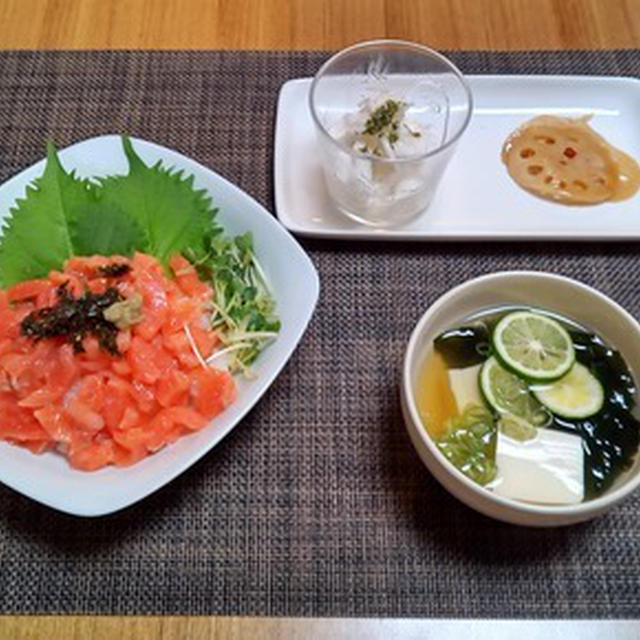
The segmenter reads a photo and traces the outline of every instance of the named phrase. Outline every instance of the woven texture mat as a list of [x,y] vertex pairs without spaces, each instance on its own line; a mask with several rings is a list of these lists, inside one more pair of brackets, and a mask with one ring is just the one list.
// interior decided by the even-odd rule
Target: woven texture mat
[[[449,496],[422,465],[406,435],[399,408],[398,387],[404,346],[414,324],[429,304],[452,286],[484,273],[506,269],[539,269],[572,276],[599,288],[640,317],[637,245],[627,244],[389,244],[303,242],[320,272],[321,294],[317,310],[299,349],[265,397],[233,433],[197,465],[155,495],[118,514],[93,521],[58,514],[0,486],[0,612],[246,614],[341,616],[566,617],[638,617],[640,613],[640,493],[595,522],[553,530],[528,530],[485,519]],[[106,132],[126,132],[172,147],[221,173],[273,210],[272,177],[273,127],[278,87],[289,78],[314,74],[326,53],[121,52],[5,52],[0,55],[0,181],[40,158],[48,137],[62,145]],[[559,73],[640,75],[640,51],[543,53],[456,53],[451,56],[467,73]]]

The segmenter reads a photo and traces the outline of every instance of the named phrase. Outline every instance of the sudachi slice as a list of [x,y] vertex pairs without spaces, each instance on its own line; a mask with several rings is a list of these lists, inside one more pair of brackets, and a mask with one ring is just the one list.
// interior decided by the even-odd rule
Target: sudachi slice
[[501,416],[514,416],[521,419],[534,426],[541,426],[546,422],[548,415],[536,399],[530,394],[528,384],[519,377],[502,366],[496,357],[492,356],[485,361],[480,371],[479,383],[483,395],[488,405]]
[[597,413],[604,405],[604,391],[601,384],[588,368],[577,362],[566,375],[549,385],[534,388],[533,392],[537,399],[553,413],[566,418],[581,419],[589,417]]
[[543,314],[530,311],[517,311],[508,314],[499,321],[494,330],[492,337],[494,348],[499,358],[507,367],[526,379],[547,381],[557,379],[566,374],[575,361],[575,351],[569,334],[556,320]]

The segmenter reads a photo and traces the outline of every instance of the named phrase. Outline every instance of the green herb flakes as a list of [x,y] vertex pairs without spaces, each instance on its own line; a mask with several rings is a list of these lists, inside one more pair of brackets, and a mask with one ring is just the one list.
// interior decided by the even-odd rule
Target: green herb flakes
[[381,136],[388,133],[387,129],[395,124],[397,129],[397,122],[394,121],[401,113],[404,103],[392,99],[388,99],[371,113],[365,124],[364,133],[370,135],[376,135]]

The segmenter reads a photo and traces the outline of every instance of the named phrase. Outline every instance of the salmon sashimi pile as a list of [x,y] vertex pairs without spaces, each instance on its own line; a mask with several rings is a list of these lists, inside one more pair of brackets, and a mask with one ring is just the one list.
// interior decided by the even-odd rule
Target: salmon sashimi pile
[[206,360],[218,348],[219,339],[207,321],[213,297],[211,286],[201,281],[192,265],[178,253],[170,260],[171,278],[157,260],[149,255],[138,253],[132,258],[113,256],[71,257],[61,271],[52,271],[47,278],[24,281],[0,292],[0,438],[38,453],[54,449],[64,454],[75,469],[94,470],[109,465],[128,466],[188,433],[201,429],[235,399],[235,384],[229,372],[208,366]]

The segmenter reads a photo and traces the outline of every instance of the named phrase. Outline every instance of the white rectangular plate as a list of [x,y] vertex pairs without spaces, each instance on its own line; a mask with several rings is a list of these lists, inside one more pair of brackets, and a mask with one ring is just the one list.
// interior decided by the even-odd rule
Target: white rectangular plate
[[[0,441],[0,481],[35,500],[67,513],[84,516],[104,515],[134,503],[170,481],[198,460],[231,431],[266,391],[287,361],[303,335],[317,301],[319,282],[314,266],[294,238],[253,198],[211,170],[176,152],[150,142],[133,139],[134,148],[148,165],[161,160],[165,166],[173,166],[195,176],[195,188],[206,188],[219,210],[218,219],[228,233],[234,235],[248,231],[252,231],[256,253],[272,285],[282,326],[279,337],[260,357],[254,367],[256,378],[247,382],[239,380],[237,400],[202,431],[181,438],[175,443],[128,468],[109,467],[90,473],[74,470],[61,455],[51,452],[36,456],[20,447]],[[66,170],[76,169],[81,178],[128,172],[119,136],[109,135],[86,140],[69,147],[59,154]],[[44,171],[44,159],[0,185],[0,218],[5,217],[15,198],[24,196],[26,186]]]
[[509,134],[526,120],[543,113],[575,117],[593,113],[592,126],[612,144],[640,160],[640,80],[631,78],[575,76],[468,76],[475,104],[471,123],[461,139],[429,210],[407,225],[391,229],[376,229],[357,224],[339,213],[331,203],[324,184],[308,102],[311,79],[290,80],[280,90],[275,137],[275,197],[277,214],[282,223],[294,233],[311,237],[369,240],[623,240],[640,239],[640,193],[625,201],[589,206],[566,206],[537,198],[518,187],[509,177],[500,157],[502,145]]

